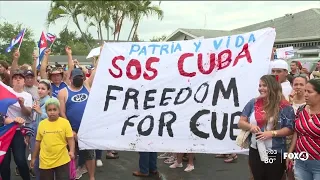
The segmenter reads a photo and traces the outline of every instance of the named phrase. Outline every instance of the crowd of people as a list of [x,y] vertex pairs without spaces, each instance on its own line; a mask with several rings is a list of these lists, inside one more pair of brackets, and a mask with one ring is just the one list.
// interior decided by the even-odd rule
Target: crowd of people
[[[16,166],[16,173],[24,180],[29,180],[32,176],[39,180],[50,180],[55,179],[59,180],[70,179],[71,174],[70,169],[71,165],[77,164],[75,179],[80,179],[84,173],[88,173],[89,179],[95,180],[95,167],[104,166],[101,160],[102,150],[79,150],[77,135],[89,95],[99,58],[94,58],[91,66],[81,68],[78,61],[72,58],[72,49],[66,46],[65,50],[68,57],[68,65],[57,64],[53,67],[49,66],[50,49],[46,50],[39,71],[36,67],[37,59],[34,55],[34,61],[32,65],[18,65],[20,54],[18,50],[14,51],[11,67],[4,61],[0,61],[0,80],[5,84],[11,87],[19,99],[17,103],[9,107],[7,114],[1,115],[1,124],[8,124],[14,121],[20,124],[24,124],[34,130],[35,136],[23,136],[20,129],[17,130],[11,143],[9,150],[0,167],[2,180],[10,180],[11,172],[10,173],[11,155],[13,155]],[[250,131],[249,140],[249,165],[251,172],[251,179],[260,180],[275,180],[288,179],[311,180],[320,179],[320,64],[318,60],[316,70],[310,73],[297,61],[292,61],[289,68],[287,61],[271,59],[270,75],[265,75],[260,78],[258,90],[259,94],[247,103],[243,110],[238,124],[239,128],[245,131]],[[190,153],[165,153],[158,156],[156,152],[139,152],[139,170],[134,172],[133,175],[143,177],[159,174],[157,168],[157,159],[165,159],[164,163],[170,164],[169,168],[183,168],[183,160],[188,162],[185,171],[190,172],[195,169],[194,165],[195,155]],[[258,141],[263,141],[267,149],[279,152],[275,163],[267,164],[261,161],[257,145]],[[305,152],[309,153],[309,159],[305,161],[288,159],[282,162],[281,156],[282,152]],[[226,158],[225,163],[236,162],[237,154],[219,154],[216,158]],[[107,159],[119,159],[117,152],[110,150],[106,154]],[[30,164],[24,153],[30,149]]]

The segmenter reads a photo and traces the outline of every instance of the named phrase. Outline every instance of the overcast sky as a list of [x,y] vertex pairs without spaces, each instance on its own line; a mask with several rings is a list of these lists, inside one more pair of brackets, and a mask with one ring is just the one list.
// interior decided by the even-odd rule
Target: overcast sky
[[[164,19],[161,21],[155,17],[143,18],[140,24],[138,31],[140,39],[145,40],[149,40],[154,36],[169,35],[179,28],[202,29],[229,30],[283,16],[288,13],[294,13],[312,8],[320,8],[320,1],[288,1],[280,2],[282,1],[265,2],[261,1],[257,2],[233,2],[229,1],[225,2],[206,1],[202,2],[196,1],[178,1],[174,2],[166,1],[162,1],[161,8],[164,12]],[[60,20],[55,24],[46,29],[45,22],[46,17],[49,10],[50,1],[45,1],[41,2],[35,1],[0,1],[0,22],[7,21],[11,23],[21,22],[28,28],[32,29],[36,40],[40,37],[41,31],[45,30],[51,33],[58,34],[66,24],[67,20]],[[126,40],[133,22],[125,21],[120,36],[120,40]],[[97,39],[97,33],[95,28],[90,28],[89,32]],[[75,25],[70,20],[68,27],[73,30],[77,30]],[[80,20],[82,29],[85,30],[87,26],[82,19]],[[106,39],[106,32],[104,31],[104,39]],[[152,3],[157,4],[157,2]]]

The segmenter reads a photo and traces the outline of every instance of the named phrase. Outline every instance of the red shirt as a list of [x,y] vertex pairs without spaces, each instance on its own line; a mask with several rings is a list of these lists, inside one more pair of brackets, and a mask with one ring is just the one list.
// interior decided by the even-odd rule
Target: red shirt
[[300,153],[301,152],[307,152],[309,155],[309,159],[312,160],[320,160],[320,114],[310,116],[306,109],[303,109],[298,115],[298,116],[295,121],[295,132],[296,130],[298,136],[296,144],[296,152]]

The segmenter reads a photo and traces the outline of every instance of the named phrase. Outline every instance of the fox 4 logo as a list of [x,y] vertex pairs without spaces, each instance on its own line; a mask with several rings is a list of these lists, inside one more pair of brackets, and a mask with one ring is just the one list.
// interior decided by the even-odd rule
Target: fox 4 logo
[[309,158],[309,154],[307,152],[303,152],[297,153],[298,152],[289,153],[285,152],[283,155],[283,158],[286,159],[288,158],[294,160],[298,160],[296,159],[304,161],[308,159]]

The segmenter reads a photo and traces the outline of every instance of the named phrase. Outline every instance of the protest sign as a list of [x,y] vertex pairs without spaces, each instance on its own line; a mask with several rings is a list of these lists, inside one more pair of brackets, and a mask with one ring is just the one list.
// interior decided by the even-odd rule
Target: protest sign
[[258,88],[257,83],[262,75],[267,74],[270,62],[270,56],[275,38],[275,32],[272,27],[240,35],[210,39],[198,39],[186,41],[166,42],[112,43],[105,43],[101,53],[100,60],[78,135],[80,149],[103,149],[155,152],[184,152],[207,153],[222,153],[243,152],[235,143],[236,136],[240,132],[237,125],[242,110],[248,101],[253,98]]
[[276,49],[276,54],[278,59],[289,59],[294,57],[294,50],[292,45],[291,47],[279,48]]

